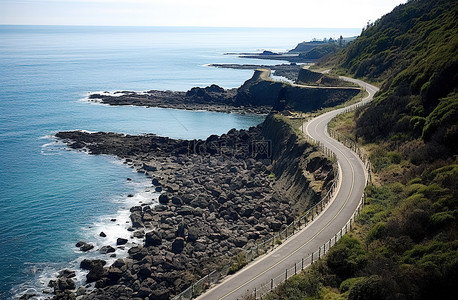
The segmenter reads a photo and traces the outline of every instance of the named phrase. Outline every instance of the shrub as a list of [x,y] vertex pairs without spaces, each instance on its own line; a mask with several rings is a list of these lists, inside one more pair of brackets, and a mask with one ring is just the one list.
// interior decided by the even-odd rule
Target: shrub
[[385,235],[386,229],[386,223],[384,222],[380,222],[371,228],[366,238],[366,243],[368,244],[377,239],[379,239],[383,236]]
[[234,256],[232,260],[232,264],[228,272],[228,274],[232,274],[236,272],[242,268],[247,264],[246,256],[244,252],[240,251],[237,255]]
[[369,277],[360,280],[354,284],[350,291],[348,299],[351,300],[379,300],[385,299],[385,292],[381,276],[374,275]]
[[343,280],[351,277],[365,265],[366,259],[366,254],[363,248],[361,243],[358,239],[345,235],[338,242],[335,246],[331,248],[326,259],[326,263],[330,270]]

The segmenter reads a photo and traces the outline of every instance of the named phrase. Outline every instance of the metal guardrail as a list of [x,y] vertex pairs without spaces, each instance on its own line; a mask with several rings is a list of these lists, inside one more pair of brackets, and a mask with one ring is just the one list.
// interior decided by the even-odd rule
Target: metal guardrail
[[[272,291],[276,287],[309,266],[315,261],[321,259],[326,253],[333,246],[351,229],[353,225],[365,204],[366,195],[363,194],[357,207],[347,223],[335,234],[335,236],[321,246],[314,252],[298,261],[292,265],[283,272],[269,281],[263,284],[252,292],[255,299],[261,299],[266,294]],[[357,154],[363,163],[366,169],[366,185],[371,182],[371,165],[367,156],[358,146],[356,142],[327,127],[328,134],[333,138],[340,142]],[[364,103],[360,103],[344,110],[335,116],[355,110],[360,107],[369,103],[369,101],[365,101]],[[330,151],[327,147],[323,146],[320,142],[315,140],[307,135],[305,135],[307,140],[319,145],[325,151]],[[331,151],[331,155],[335,154]]]
[[[247,249],[243,249],[242,252],[245,256],[246,262],[250,262],[260,255],[273,250],[280,241],[282,242],[306,226],[325,209],[335,194],[339,179],[339,172],[336,172],[331,188],[323,198],[306,212],[289,225],[282,231],[267,239]],[[255,299],[262,299],[262,296],[270,292],[276,287],[305,268],[311,265],[315,261],[321,259],[331,247],[337,243],[340,238],[350,230],[365,203],[365,194],[363,194],[359,203],[355,211],[347,223],[329,241],[308,256],[303,258],[279,275],[254,290],[253,293]],[[193,284],[181,293],[173,298],[173,300],[189,300],[200,295],[213,284],[218,282],[229,274],[231,263],[211,272]],[[342,134],[327,128],[329,135],[343,144],[355,152],[363,162],[367,170],[366,185],[371,181],[370,170],[371,172],[371,165],[367,156],[359,148],[356,142],[343,136]],[[318,147],[326,156],[332,159],[336,158],[335,153],[318,141],[307,135],[304,136],[307,142]],[[363,101],[344,110],[338,115],[352,111],[369,103],[369,101]]]
[[[242,253],[244,256],[247,263],[251,262],[257,257],[271,251],[284,241],[306,226],[312,221],[325,209],[332,199],[336,192],[339,179],[339,172],[336,171],[330,189],[324,197],[284,229],[271,237],[255,243],[255,245],[246,249],[242,249]],[[171,299],[176,300],[188,300],[198,296],[211,286],[211,284],[219,282],[223,278],[228,275],[231,265],[231,263],[213,271],[196,282],[178,295]]]
[[262,296],[272,291],[276,287],[312,264],[323,257],[329,249],[333,246],[349,231],[350,231],[355,221],[361,210],[364,206],[365,200],[365,195],[363,195],[355,211],[347,223],[337,232],[336,232],[335,236],[321,246],[314,252],[298,261],[292,265],[283,272],[269,281],[263,284],[258,288],[254,290],[252,295],[257,299],[262,299]]

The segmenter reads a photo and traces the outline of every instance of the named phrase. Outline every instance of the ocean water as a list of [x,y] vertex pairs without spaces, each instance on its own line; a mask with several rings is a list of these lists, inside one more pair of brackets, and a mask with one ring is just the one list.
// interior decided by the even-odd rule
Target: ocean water
[[[201,112],[135,107],[112,107],[84,101],[89,92],[100,91],[166,89],[183,91],[195,86],[203,87],[215,83],[226,88],[237,87],[252,76],[252,71],[218,69],[205,66],[211,63],[279,63],[266,61],[243,59],[230,55],[222,55],[227,52],[251,52],[264,49],[281,50],[292,48],[299,42],[314,38],[352,36],[359,34],[359,29],[283,29],[138,27],[0,26],[0,269],[0,299],[12,298],[26,291],[37,293],[37,298],[47,296],[41,292],[59,269],[76,267],[83,257],[96,257],[95,251],[82,255],[73,245],[80,239],[96,244],[96,248],[105,245],[115,245],[117,237],[128,237],[128,208],[139,203],[154,203],[158,195],[148,189],[149,181],[144,175],[138,174],[115,158],[107,156],[94,156],[70,150],[51,137],[54,133],[61,130],[111,131],[134,134],[149,133],[184,139],[205,138],[211,134],[221,134],[233,128],[247,128],[262,122],[262,116]],[[125,249],[116,251],[117,256],[125,255]],[[108,235],[103,239],[98,237],[101,230]],[[84,273],[78,272],[78,278],[83,279]],[[133,239],[129,243],[141,242]]]

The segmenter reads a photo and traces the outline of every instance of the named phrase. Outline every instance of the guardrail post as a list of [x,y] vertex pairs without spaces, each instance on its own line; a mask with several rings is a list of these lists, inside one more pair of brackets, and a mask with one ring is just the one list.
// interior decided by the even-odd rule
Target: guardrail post
[[321,257],[321,247],[320,245],[318,252],[318,256],[319,254],[318,258],[320,261]]
[[313,253],[312,251],[311,258],[311,264],[313,264]]
[[302,258],[301,261],[301,270],[305,269],[304,268],[304,258]]
[[271,292],[273,289],[273,278],[271,278]]
[[295,276],[297,273],[296,264],[295,262],[294,269],[295,271],[294,272]]
[[288,279],[287,274],[287,268],[285,271],[285,280],[287,280]]

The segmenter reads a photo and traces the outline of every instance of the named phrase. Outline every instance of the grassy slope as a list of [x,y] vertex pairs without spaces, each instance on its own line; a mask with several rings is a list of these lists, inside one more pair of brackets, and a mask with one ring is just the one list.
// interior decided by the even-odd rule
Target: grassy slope
[[458,6],[454,0],[441,0],[433,1],[417,0],[400,6],[364,31],[356,41],[334,58],[334,62],[338,64],[340,71],[356,77],[382,83],[381,91],[372,106],[357,119],[357,133],[370,142],[383,138],[401,141],[410,140],[412,136],[421,138],[425,141],[448,146],[440,151],[447,151],[451,154],[457,151],[456,143],[451,143],[458,138],[457,118],[458,110],[458,97],[456,93],[458,81]]
[[351,46],[321,65],[335,66],[342,73],[380,83],[382,87],[373,104],[367,108],[339,117],[332,125],[335,129],[359,141],[360,145],[369,153],[376,179],[367,189],[368,204],[364,209],[353,231],[332,248],[326,257],[308,270],[276,289],[266,299],[454,299],[455,286],[458,281],[458,211],[457,106],[458,13],[456,1],[423,1],[408,1],[369,27]]

